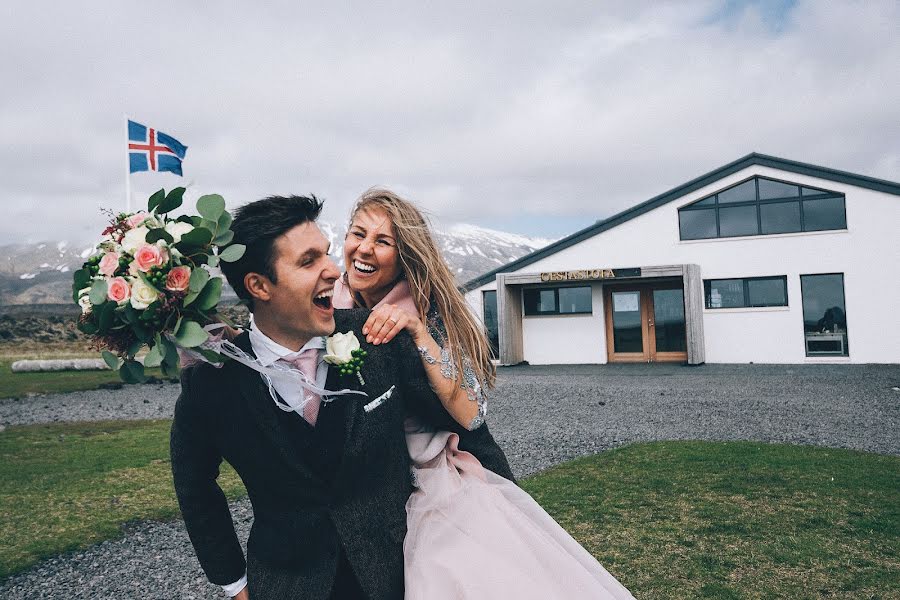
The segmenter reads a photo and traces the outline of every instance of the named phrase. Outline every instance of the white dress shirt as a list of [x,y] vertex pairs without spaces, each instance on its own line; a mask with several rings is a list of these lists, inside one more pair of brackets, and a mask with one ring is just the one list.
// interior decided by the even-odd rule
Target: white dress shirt
[[[293,351],[277,343],[260,330],[255,324],[251,314],[249,337],[252,349],[256,357],[262,365],[268,366],[281,359],[294,360],[304,351],[311,348],[317,348],[319,352],[319,359],[316,374],[316,384],[323,389],[327,380],[328,364],[323,360],[324,352],[324,339],[318,336],[311,339],[298,351]],[[276,391],[283,400],[293,407],[299,406],[299,402],[303,397],[304,390],[293,378],[271,375],[272,383]],[[246,573],[242,578],[231,584],[222,586],[225,593],[230,597],[234,597],[246,587],[247,583]]]

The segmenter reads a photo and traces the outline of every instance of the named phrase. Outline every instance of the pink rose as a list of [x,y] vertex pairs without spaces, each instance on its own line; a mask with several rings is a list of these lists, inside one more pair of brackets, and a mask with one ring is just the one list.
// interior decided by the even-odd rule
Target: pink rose
[[143,272],[148,272],[154,267],[162,266],[166,262],[167,258],[166,253],[156,245],[144,244],[137,249],[134,261],[137,265],[137,269]]
[[191,269],[187,266],[179,266],[170,270],[167,276],[165,286],[169,291],[183,291],[188,289],[191,275]]
[[108,281],[108,299],[117,303],[122,303],[129,299],[131,292],[128,282],[122,277],[116,277]]
[[140,225],[149,215],[144,212],[139,212],[134,214],[127,218],[126,223],[130,230]]
[[107,252],[102,258],[99,263],[99,272],[106,277],[112,277],[119,266],[119,254],[115,252]]

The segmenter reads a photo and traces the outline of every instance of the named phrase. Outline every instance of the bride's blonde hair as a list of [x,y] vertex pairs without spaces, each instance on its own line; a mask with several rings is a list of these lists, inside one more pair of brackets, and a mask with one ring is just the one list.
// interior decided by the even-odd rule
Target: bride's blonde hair
[[445,325],[446,333],[445,347],[449,348],[452,360],[461,376],[464,372],[462,357],[467,356],[480,382],[488,387],[492,387],[495,380],[496,370],[491,360],[491,352],[483,324],[473,313],[458,288],[454,277],[441,255],[425,217],[415,205],[384,188],[371,188],[360,197],[353,208],[350,219],[351,224],[357,213],[377,208],[384,210],[390,218],[401,264],[421,320],[425,323],[430,301],[434,304]]

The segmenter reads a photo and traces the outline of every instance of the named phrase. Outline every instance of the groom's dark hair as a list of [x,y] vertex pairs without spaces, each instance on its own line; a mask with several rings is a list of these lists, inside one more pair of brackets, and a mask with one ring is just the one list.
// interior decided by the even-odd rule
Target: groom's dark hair
[[247,274],[253,272],[263,274],[272,281],[277,282],[274,266],[275,256],[274,243],[277,238],[296,226],[308,222],[316,222],[324,203],[311,194],[307,196],[273,196],[243,205],[236,210],[231,228],[234,233],[233,243],[242,244],[247,247],[241,259],[233,263],[221,262],[221,268],[229,283],[239,297],[248,302],[252,311],[252,297],[244,285],[244,279]]

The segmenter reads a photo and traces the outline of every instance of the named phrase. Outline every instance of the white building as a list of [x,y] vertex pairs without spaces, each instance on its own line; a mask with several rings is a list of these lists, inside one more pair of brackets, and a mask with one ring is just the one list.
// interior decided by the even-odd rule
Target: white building
[[672,361],[689,363],[900,363],[900,184],[759,154],[751,154],[536,251],[466,284],[466,300],[483,317],[498,346],[501,364],[530,364]]

